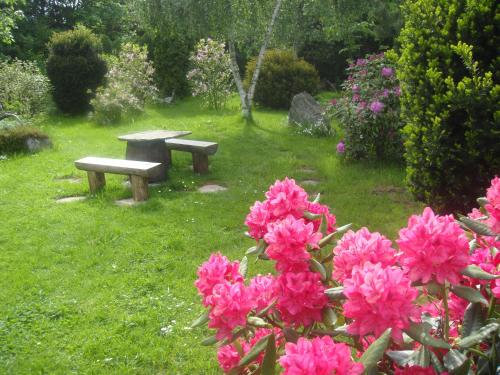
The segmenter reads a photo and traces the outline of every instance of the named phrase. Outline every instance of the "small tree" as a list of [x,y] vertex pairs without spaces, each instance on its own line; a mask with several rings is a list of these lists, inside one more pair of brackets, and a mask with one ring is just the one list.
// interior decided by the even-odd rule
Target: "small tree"
[[225,52],[225,43],[220,43],[209,38],[209,39],[201,39],[196,46],[196,52],[191,55],[190,59],[193,69],[188,72],[187,77],[192,85],[193,96],[201,96],[208,108],[218,110],[224,107],[230,94],[233,83],[230,65],[230,56]]
[[83,26],[77,26],[72,30],[53,34],[49,42],[49,56],[47,62],[47,73],[54,87],[53,98],[58,108],[65,113],[76,114],[83,113],[89,109],[89,103],[97,88],[103,81],[106,70],[106,63],[99,55],[101,45],[99,39],[90,30]]

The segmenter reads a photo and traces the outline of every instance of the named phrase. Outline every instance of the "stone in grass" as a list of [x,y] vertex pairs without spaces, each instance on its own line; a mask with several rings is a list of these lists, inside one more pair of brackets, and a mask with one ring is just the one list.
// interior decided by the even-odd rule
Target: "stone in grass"
[[86,200],[88,198],[85,196],[72,196],[70,197],[66,197],[57,199],[56,202],[57,203],[68,203]]
[[115,204],[122,207],[130,207],[138,205],[145,203],[145,201],[136,201],[132,198],[127,198],[129,199],[123,199],[115,201]]
[[307,92],[303,92],[293,97],[288,117],[288,125],[296,126],[302,129],[311,129],[314,133],[321,134],[330,134],[330,124],[328,118],[325,113],[325,109],[309,94]]
[[227,188],[219,185],[213,184],[208,184],[199,188],[198,191],[202,193],[215,193],[224,191],[228,190]]
[[304,185],[315,186],[321,183],[320,182],[320,181],[312,179],[306,179],[308,180],[303,180],[300,184],[300,185]]
[[34,153],[38,152],[43,149],[52,147],[52,143],[50,139],[48,138],[40,138],[30,137],[26,139],[25,144],[26,150],[30,153]]
[[316,170],[312,168],[308,167],[303,167],[298,169],[298,172],[307,174],[311,174],[316,173]]

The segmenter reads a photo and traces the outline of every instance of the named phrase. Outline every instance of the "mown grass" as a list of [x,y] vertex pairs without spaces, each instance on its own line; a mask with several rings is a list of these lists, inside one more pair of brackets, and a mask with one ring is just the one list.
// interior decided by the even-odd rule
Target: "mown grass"
[[[202,312],[193,284],[197,267],[214,251],[219,250],[232,259],[240,258],[252,242],[244,236],[244,218],[254,201],[263,199],[263,193],[274,180],[290,176],[298,180],[315,179],[322,183],[307,189],[312,193],[322,192],[322,202],[331,206],[340,224],[351,222],[357,227],[365,226],[393,237],[411,213],[420,209],[402,188],[404,175],[402,166],[374,163],[345,163],[335,152],[336,138],[309,138],[295,134],[286,127],[286,113],[260,110],[255,112],[256,124],[248,127],[240,121],[236,105],[221,114],[201,110],[197,101],[187,100],[170,107],[149,108],[145,116],[118,126],[106,127],[94,125],[85,118],[50,117],[42,127],[54,141],[54,148],[35,155],[19,155],[0,162],[0,373],[19,374],[117,373],[122,374],[218,374],[214,348],[203,348],[198,342],[210,333],[204,330],[190,330],[185,327]],[[151,189],[151,198],[146,204],[130,208],[116,206],[114,200],[130,197],[132,193],[123,186],[124,176],[108,175],[106,192],[81,202],[56,205],[55,198],[89,193],[85,173],[74,168],[73,161],[84,156],[124,157],[125,144],[115,138],[121,133],[158,128],[193,131],[192,139],[218,141],[220,150],[211,160],[211,173],[206,176],[195,176],[190,169],[190,154],[174,153],[174,164],[167,183]],[[228,191],[216,194],[201,194],[195,190],[209,181],[226,186]],[[82,182],[74,184],[61,178],[67,176],[82,177]],[[256,273],[268,268],[258,263],[251,266],[251,272]]]

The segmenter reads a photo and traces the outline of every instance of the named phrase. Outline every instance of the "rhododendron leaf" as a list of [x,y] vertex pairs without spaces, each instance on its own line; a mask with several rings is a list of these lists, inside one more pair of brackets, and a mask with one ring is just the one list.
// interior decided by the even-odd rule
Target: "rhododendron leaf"
[[267,343],[266,350],[261,369],[261,375],[274,375],[276,367],[276,347],[275,338],[274,334],[271,334]]
[[481,198],[477,198],[477,201],[480,206],[483,207],[489,203],[486,197],[479,197]]
[[474,303],[469,305],[465,311],[463,320],[462,331],[462,338],[466,337],[474,333],[480,329],[485,323],[486,310],[481,303]]
[[343,295],[344,287],[342,286],[338,287],[336,287],[327,289],[326,288],[325,293],[329,298],[331,300],[337,300],[344,299],[346,298],[344,294]]
[[321,232],[324,236],[327,234],[328,230],[328,222],[327,218],[325,214],[322,214],[321,218],[321,222],[319,228],[319,232]]
[[191,328],[195,328],[203,325],[208,322],[209,318],[209,314],[208,311],[206,311],[195,320],[192,322],[191,327]]
[[256,246],[251,247],[246,251],[245,255],[257,255],[257,256],[261,254],[265,251],[266,247],[266,243],[262,240],[260,240]]
[[415,365],[423,367],[428,367],[430,364],[430,353],[429,349],[425,346],[421,346],[417,352],[416,353],[415,361]]
[[322,313],[323,323],[328,327],[333,327],[337,321],[338,319],[337,315],[334,310],[330,307],[327,307],[323,309]]
[[245,366],[257,358],[261,352],[265,349],[268,343],[268,341],[271,335],[267,335],[260,339],[250,350],[240,361],[238,365],[239,367]]
[[416,323],[411,323],[409,327],[404,331],[408,336],[424,345],[432,346],[432,347],[448,349],[452,347],[449,344],[440,339],[436,338],[429,333],[430,328],[431,328],[429,324],[423,323],[418,324]]
[[431,362],[435,370],[438,374],[445,372],[445,369],[441,362],[437,356],[433,351],[430,351]]
[[246,276],[248,269],[248,258],[245,256],[244,256],[241,261],[239,265],[239,272],[243,277],[247,277]]
[[202,341],[201,344],[205,346],[210,346],[216,344],[218,341],[215,335],[207,338]]
[[500,275],[494,275],[487,272],[480,268],[479,266],[475,265],[469,265],[461,271],[462,274],[469,277],[482,280],[491,280],[500,278]]
[[445,366],[447,370],[451,371],[455,371],[459,369],[467,360],[467,356],[462,353],[459,351],[454,349],[450,349],[447,354],[443,357],[444,366]]
[[299,339],[300,335],[297,331],[292,328],[288,327],[286,327],[283,329],[283,333],[286,341],[288,342],[297,343],[298,339]]
[[320,214],[315,214],[305,210],[303,214],[306,219],[314,221],[314,220],[318,220],[322,218],[322,215]]
[[476,233],[480,235],[487,236],[495,236],[495,233],[485,224],[479,221],[474,220],[464,216],[460,216],[460,222],[467,228]]
[[478,246],[478,244],[476,239],[474,239],[469,242],[469,247],[471,254]]
[[271,308],[272,309],[276,304],[278,299],[274,299],[273,302],[263,309],[257,313],[257,316],[261,317],[267,314]]
[[402,367],[406,366],[407,365],[414,365],[415,362],[416,352],[415,350],[402,350],[400,351],[388,351],[386,354],[397,364]]
[[336,233],[334,232],[335,233],[330,233],[330,234],[324,237],[319,241],[318,246],[321,248],[325,247],[327,245],[332,242]]
[[450,291],[459,297],[469,301],[469,302],[476,303],[481,303],[487,306],[488,302],[478,290],[468,287],[460,285],[452,285]]
[[364,374],[369,374],[377,368],[377,364],[383,356],[385,351],[388,347],[391,340],[391,329],[389,328],[376,340],[373,342],[363,354],[360,359],[360,363],[362,363],[365,370]]
[[322,281],[326,281],[327,280],[327,276],[326,271],[323,265],[315,259],[311,257],[310,261],[312,270],[319,273]]
[[321,194],[319,193],[318,193],[312,203],[319,203],[320,201]]
[[269,327],[269,325],[266,321],[259,317],[248,317],[247,321],[250,325],[261,328],[268,327]]
[[484,326],[474,333],[462,339],[458,342],[458,346],[462,348],[468,348],[476,345],[482,342],[493,333],[496,333],[500,327],[500,323],[494,322]]
[[350,223],[336,229],[335,234],[342,234],[346,232],[352,227],[352,223]]

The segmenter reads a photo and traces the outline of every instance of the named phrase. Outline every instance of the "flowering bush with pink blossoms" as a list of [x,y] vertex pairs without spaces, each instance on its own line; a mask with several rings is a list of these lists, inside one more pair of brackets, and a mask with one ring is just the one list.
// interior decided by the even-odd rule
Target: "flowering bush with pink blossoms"
[[384,53],[375,55],[369,55],[351,63],[347,69],[348,78],[343,84],[343,95],[341,99],[331,102],[331,110],[335,116],[339,118],[342,127],[344,131],[345,143],[345,154],[347,158],[359,159],[370,157],[400,159],[403,154],[403,143],[400,132],[402,125],[400,118],[400,107],[399,103],[400,89],[393,65]]
[[[207,324],[215,335],[204,340],[203,345],[217,345],[217,358],[223,373],[235,375],[349,375],[382,373],[387,374],[492,374],[496,372],[500,347],[500,307],[497,302],[500,295],[500,179],[495,177],[484,198],[478,198],[480,208],[457,220],[450,215],[442,217],[426,207],[421,215],[412,215],[394,243],[383,235],[364,228],[353,232],[348,224],[338,228],[336,218],[328,207],[318,203],[319,196],[312,201],[307,193],[291,179],[276,182],[265,194],[266,199],[253,205],[245,221],[249,235],[255,242],[241,261],[231,261],[220,253],[215,253],[199,267],[195,284],[207,311],[193,323],[193,327]],[[246,278],[250,257],[274,263],[275,273]]]

